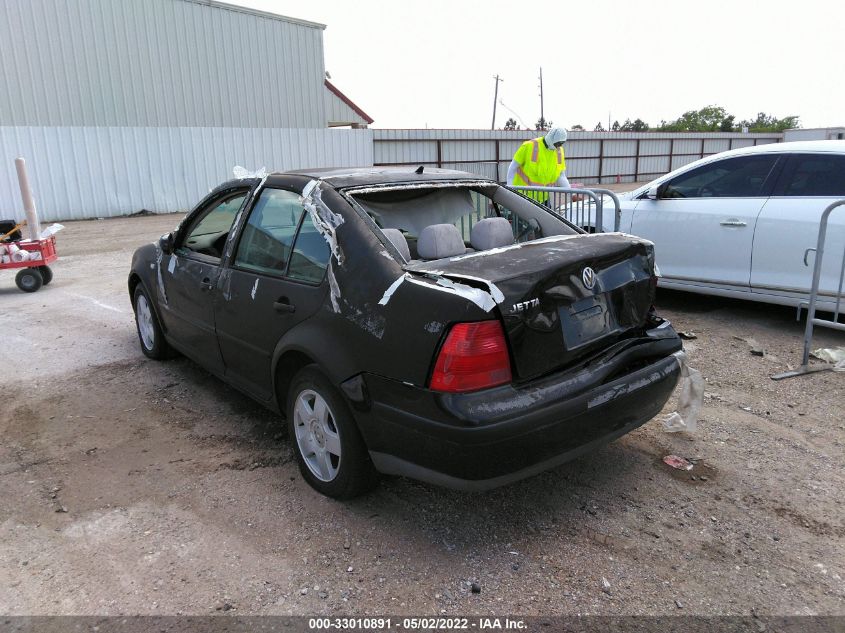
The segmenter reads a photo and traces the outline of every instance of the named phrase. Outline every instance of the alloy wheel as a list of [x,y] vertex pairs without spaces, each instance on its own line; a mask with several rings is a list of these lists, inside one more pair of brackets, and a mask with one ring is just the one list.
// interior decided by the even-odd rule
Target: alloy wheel
[[308,389],[299,392],[294,405],[294,426],[297,444],[307,467],[317,479],[326,482],[334,481],[340,467],[341,447],[340,438],[333,414],[325,399],[314,390]]

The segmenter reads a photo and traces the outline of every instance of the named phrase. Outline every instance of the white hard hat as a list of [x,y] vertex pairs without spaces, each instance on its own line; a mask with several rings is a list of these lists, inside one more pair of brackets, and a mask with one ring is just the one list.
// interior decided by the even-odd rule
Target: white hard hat
[[564,143],[567,139],[567,133],[566,129],[559,127],[555,127],[548,131],[544,138],[547,146],[551,148],[558,144]]

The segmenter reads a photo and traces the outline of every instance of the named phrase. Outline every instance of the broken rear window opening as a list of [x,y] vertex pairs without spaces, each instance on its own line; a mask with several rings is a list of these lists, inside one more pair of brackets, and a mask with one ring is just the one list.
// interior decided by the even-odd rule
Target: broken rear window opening
[[582,232],[550,211],[499,185],[450,183],[444,186],[397,186],[351,190],[347,193],[382,231],[406,261],[431,260],[500,248],[541,238],[560,235],[574,235]]

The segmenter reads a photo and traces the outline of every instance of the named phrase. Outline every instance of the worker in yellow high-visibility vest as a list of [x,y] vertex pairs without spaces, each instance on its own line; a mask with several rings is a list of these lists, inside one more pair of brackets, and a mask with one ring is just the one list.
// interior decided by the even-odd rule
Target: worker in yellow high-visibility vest
[[[517,150],[509,167],[507,177],[507,184],[511,186],[529,186],[550,187],[554,186],[569,188],[570,184],[565,174],[566,166],[563,145],[567,138],[567,132],[564,128],[554,127],[544,136],[524,142]],[[541,203],[548,204],[549,192],[527,191],[520,192]]]

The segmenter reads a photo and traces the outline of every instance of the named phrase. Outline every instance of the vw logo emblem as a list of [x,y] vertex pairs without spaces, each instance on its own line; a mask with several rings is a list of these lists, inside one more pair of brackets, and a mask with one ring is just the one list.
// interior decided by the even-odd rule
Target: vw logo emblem
[[589,267],[585,267],[582,273],[582,279],[584,286],[588,289],[593,289],[595,285],[596,281],[596,274],[594,270]]

